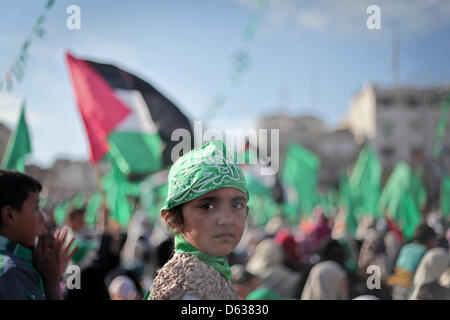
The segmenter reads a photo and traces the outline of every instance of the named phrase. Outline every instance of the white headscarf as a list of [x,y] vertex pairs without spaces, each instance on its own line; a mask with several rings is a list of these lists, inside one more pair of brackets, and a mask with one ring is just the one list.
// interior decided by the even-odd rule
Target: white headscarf
[[333,261],[325,261],[317,264],[311,270],[302,293],[301,300],[339,300],[346,299],[346,293],[342,292],[342,283],[346,277],[346,273],[340,265]]
[[282,264],[283,258],[283,252],[280,246],[279,246],[271,239],[265,239],[257,245],[254,253],[248,262],[246,267],[249,272],[260,277],[264,285],[270,288],[280,296],[286,298],[294,298],[297,283],[300,278],[300,274],[293,272]]
[[111,283],[108,289],[111,299],[118,300],[135,300],[137,296],[137,290],[135,285],[133,281],[127,276],[122,275],[116,277]]
[[412,294],[409,298],[411,300],[416,300],[419,293],[420,289],[423,285],[429,284],[439,279],[440,277],[449,265],[450,261],[450,257],[448,251],[442,248],[435,248],[429,250],[422,259],[414,276],[413,282],[413,286],[411,290]]
[[[151,232],[151,225],[149,220],[145,212],[141,212],[137,211],[133,216],[130,223],[127,234],[127,239],[124,245],[120,254],[122,263],[125,268],[133,268],[144,262],[144,252],[151,250],[149,239]],[[141,237],[145,239],[144,241],[140,241]]]

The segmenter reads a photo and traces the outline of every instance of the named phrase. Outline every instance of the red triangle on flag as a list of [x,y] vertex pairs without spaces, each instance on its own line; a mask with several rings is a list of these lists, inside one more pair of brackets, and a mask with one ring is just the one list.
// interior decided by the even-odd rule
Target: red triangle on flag
[[87,61],[81,60],[74,57],[66,52],[67,61],[71,75],[73,88],[79,110],[85,126],[90,145],[91,156],[90,161],[97,164],[109,150],[107,139],[110,133],[114,131],[117,127],[132,111],[119,99],[114,95],[114,91],[95,69],[92,68]]

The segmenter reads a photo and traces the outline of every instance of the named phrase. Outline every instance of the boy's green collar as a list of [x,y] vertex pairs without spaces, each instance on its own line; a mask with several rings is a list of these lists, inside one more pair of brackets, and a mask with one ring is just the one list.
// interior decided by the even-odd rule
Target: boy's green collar
[[3,236],[0,235],[0,251],[3,251],[9,253],[25,260],[30,261],[32,260],[32,250]]

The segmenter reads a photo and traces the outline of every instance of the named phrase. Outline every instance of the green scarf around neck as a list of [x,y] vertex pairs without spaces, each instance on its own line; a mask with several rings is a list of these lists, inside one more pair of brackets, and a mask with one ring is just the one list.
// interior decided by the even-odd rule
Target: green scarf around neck
[[187,253],[191,255],[195,256],[201,261],[211,266],[217,270],[225,279],[229,280],[232,278],[232,274],[231,269],[226,260],[226,257],[215,256],[202,252],[193,246],[189,243],[180,235],[176,233],[175,238],[175,252],[180,253]]

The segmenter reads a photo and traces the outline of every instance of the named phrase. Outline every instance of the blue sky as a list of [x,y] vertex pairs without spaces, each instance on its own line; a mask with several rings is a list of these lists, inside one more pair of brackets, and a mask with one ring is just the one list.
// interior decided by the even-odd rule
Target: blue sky
[[[74,101],[64,57],[65,49],[80,57],[115,64],[147,80],[168,96],[193,120],[198,120],[217,93],[224,92],[228,99],[209,126],[223,128],[254,127],[257,117],[281,111],[292,115],[313,114],[322,117],[331,129],[345,116],[351,96],[367,81],[386,86],[392,85],[391,58],[392,29],[397,30],[399,40],[400,84],[427,86],[449,84],[450,70],[448,59],[450,55],[450,0],[340,0],[269,0],[267,9],[260,8],[257,0],[176,0],[120,1],[56,0],[54,7],[49,11],[44,26],[47,32],[44,38],[34,40],[30,48],[26,74],[23,82],[15,85],[13,92],[0,91],[0,121],[13,128],[19,113],[20,100],[27,99],[27,116],[32,136],[33,153],[27,161],[49,167],[57,156],[61,156],[82,160],[88,159],[87,139]],[[46,0],[0,0],[0,76],[6,72],[44,7]],[[232,55],[244,46],[243,33],[248,23],[260,15],[262,20],[252,41],[245,46],[251,58],[250,68],[244,73],[238,86],[231,86]],[[366,26],[366,8],[373,3],[381,8],[381,30],[368,30]],[[73,3],[81,8],[81,30],[66,29],[66,8]]]

